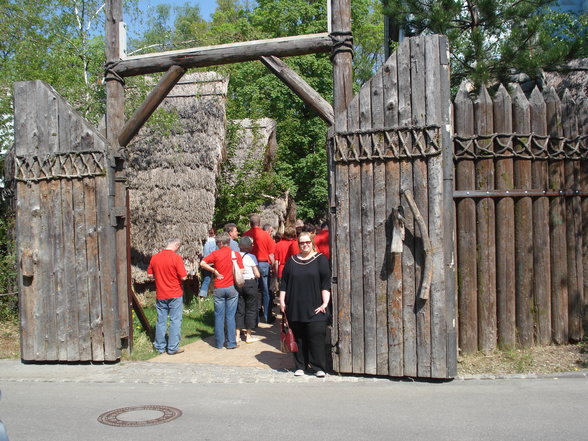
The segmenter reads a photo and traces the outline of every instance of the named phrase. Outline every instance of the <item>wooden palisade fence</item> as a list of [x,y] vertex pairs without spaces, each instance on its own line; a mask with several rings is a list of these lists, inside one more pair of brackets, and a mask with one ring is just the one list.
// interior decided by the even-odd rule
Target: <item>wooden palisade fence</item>
[[552,88],[546,88],[542,93],[536,88],[528,99],[518,85],[510,93],[502,85],[492,98],[487,89],[482,88],[475,98],[470,97],[463,84],[454,101],[455,190],[457,238],[457,267],[459,318],[459,345],[462,352],[489,351],[498,346],[505,347],[557,344],[578,341],[583,337],[583,324],[588,278],[588,172],[587,164],[588,102],[582,93],[574,100],[567,90],[560,99]]

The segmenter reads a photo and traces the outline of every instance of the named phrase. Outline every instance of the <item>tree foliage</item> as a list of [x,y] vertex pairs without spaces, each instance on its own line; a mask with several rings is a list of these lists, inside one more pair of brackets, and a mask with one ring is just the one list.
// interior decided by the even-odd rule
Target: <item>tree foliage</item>
[[551,68],[574,58],[588,55],[587,31],[588,21],[586,14],[580,16],[570,13],[556,12],[550,8],[557,2],[553,0],[424,0],[404,0],[400,2],[389,0],[382,0],[386,14],[390,16],[399,28],[406,30],[408,35],[427,33],[445,34],[449,38],[452,60],[452,82],[455,87],[466,77],[479,85],[494,81],[507,82],[513,71],[525,73],[536,78],[542,69]]

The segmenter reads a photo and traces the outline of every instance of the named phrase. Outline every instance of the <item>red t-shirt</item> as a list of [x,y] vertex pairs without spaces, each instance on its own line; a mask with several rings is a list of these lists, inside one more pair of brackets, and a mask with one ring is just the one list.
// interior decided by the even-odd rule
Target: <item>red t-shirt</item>
[[322,230],[315,235],[314,241],[315,245],[320,253],[324,254],[329,260],[330,256],[329,234],[329,230]]
[[183,295],[182,278],[187,276],[186,270],[182,259],[178,254],[171,250],[164,249],[152,257],[146,273],[153,275],[155,279],[156,291],[156,299],[166,299],[179,297]]
[[[278,272],[278,277],[282,278],[282,272],[287,260],[293,255],[298,253],[296,240],[288,239],[282,239],[276,244],[275,249],[275,260],[279,261]],[[296,250],[294,249],[296,245]]]
[[[233,252],[229,246],[224,246],[219,249],[214,251],[203,259],[202,261],[214,267],[223,277],[222,279],[216,278],[214,280],[214,288],[227,288],[234,285],[232,257]],[[242,270],[244,267],[241,256],[239,252],[234,252],[238,265]]]
[[259,227],[253,227],[242,235],[244,236],[250,236],[253,240],[253,244],[252,253],[257,257],[258,261],[269,261],[269,254],[275,254],[275,242],[268,233]]

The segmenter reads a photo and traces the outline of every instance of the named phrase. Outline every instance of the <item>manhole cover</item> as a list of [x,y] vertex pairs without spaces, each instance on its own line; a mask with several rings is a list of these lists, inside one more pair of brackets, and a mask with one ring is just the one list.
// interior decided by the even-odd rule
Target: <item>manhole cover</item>
[[[143,406],[135,406],[122,408],[109,411],[102,414],[98,417],[98,421],[102,424],[119,427],[140,427],[160,424],[174,420],[182,415],[181,410],[172,407],[159,405],[147,405]],[[145,419],[145,417],[151,416],[155,413],[162,413],[156,418]],[[124,418],[119,418],[124,414],[130,413],[135,411],[135,414],[125,415]]]

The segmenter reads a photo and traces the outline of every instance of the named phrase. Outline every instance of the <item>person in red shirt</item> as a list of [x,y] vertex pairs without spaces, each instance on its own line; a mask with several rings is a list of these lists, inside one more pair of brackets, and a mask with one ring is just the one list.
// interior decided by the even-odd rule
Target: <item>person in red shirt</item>
[[188,276],[182,259],[177,253],[181,245],[180,239],[175,238],[168,241],[166,248],[152,257],[147,270],[148,277],[155,279],[156,291],[156,301],[157,319],[154,343],[155,350],[161,354],[166,351],[166,342],[165,338],[168,316],[170,320],[169,335],[167,346],[167,352],[171,355],[184,352],[184,348],[179,348],[183,307],[183,290],[182,283]]
[[291,227],[287,227],[284,231],[284,235],[281,241],[276,244],[275,251],[275,259],[274,270],[277,275],[279,281],[282,276],[282,272],[287,260],[293,255],[297,254],[299,251],[297,243],[297,237],[295,228]]
[[214,285],[215,338],[217,348],[221,349],[226,345],[227,349],[233,349],[238,347],[236,339],[236,324],[235,319],[238,303],[238,292],[234,286],[233,269],[233,261],[237,262],[238,267],[242,270],[244,269],[242,258],[239,252],[234,252],[229,246],[231,240],[229,235],[225,232],[219,234],[216,238],[218,249],[210,254],[201,261],[200,266],[205,270],[212,272],[215,278]]
[[324,222],[321,226],[321,231],[315,235],[314,240],[315,245],[320,253],[324,254],[327,259],[330,259],[330,255],[329,232],[329,226],[328,222]]
[[271,301],[269,287],[269,276],[270,268],[274,266],[275,243],[269,234],[260,227],[260,217],[257,213],[250,216],[250,230],[246,231],[243,235],[253,238],[253,248],[252,253],[256,256],[259,265],[258,267],[261,275],[260,282],[260,288],[262,291],[263,316],[265,323],[273,323],[275,320],[270,307]]

